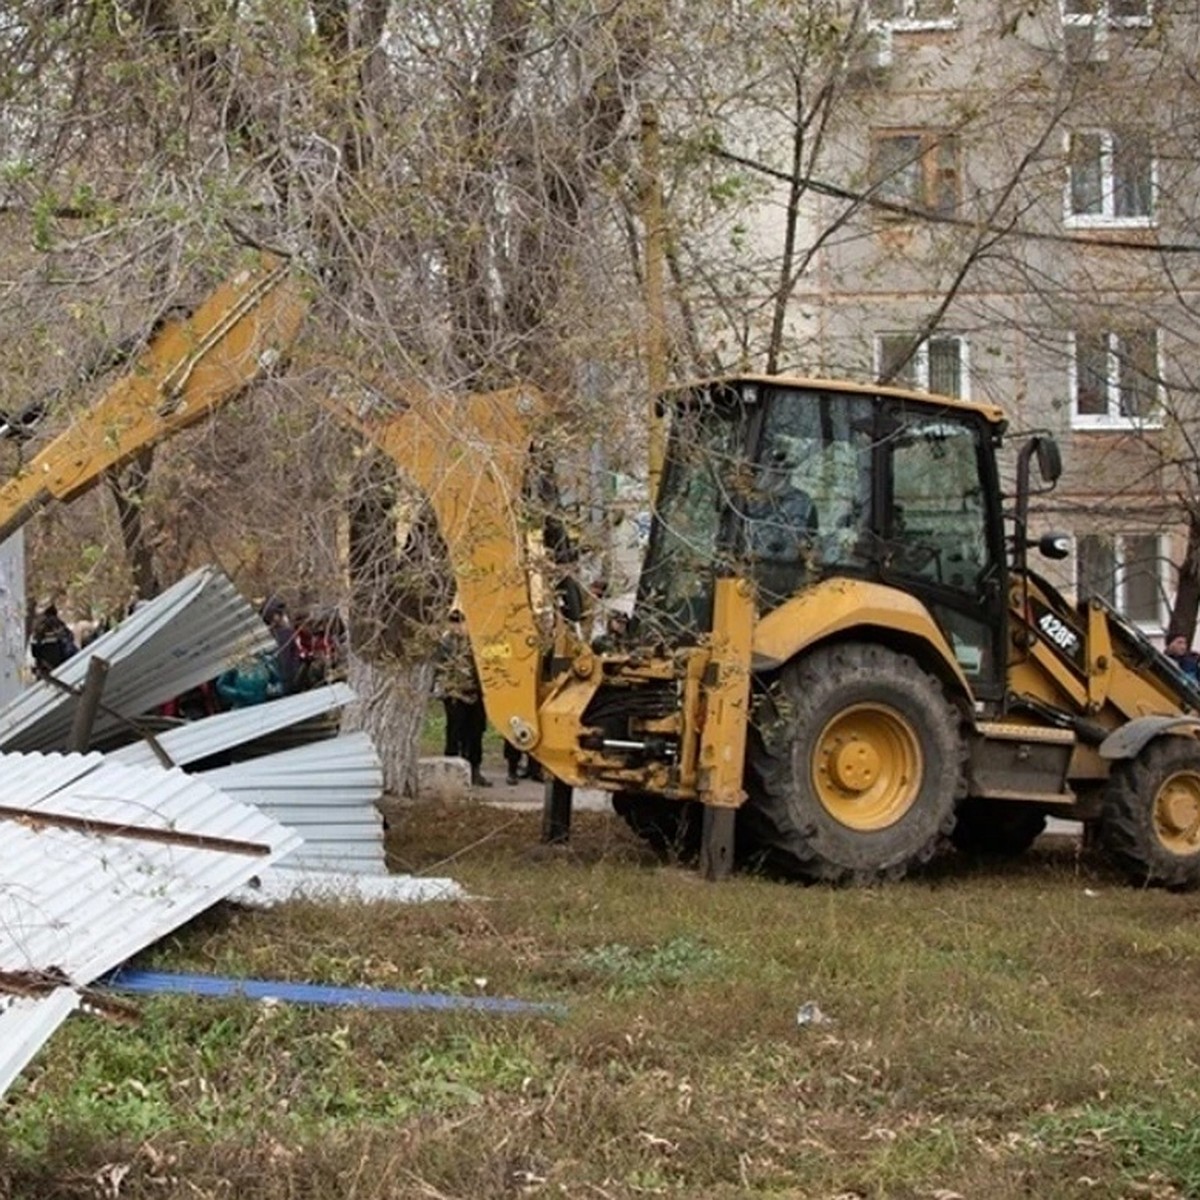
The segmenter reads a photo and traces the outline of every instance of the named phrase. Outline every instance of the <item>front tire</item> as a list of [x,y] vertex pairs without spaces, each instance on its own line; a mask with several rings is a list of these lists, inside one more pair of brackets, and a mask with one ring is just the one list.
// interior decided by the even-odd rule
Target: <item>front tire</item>
[[1104,800],[1100,830],[1102,844],[1114,861],[1136,884],[1190,890],[1200,886],[1200,744],[1189,738],[1169,736],[1150,742],[1136,758],[1115,764]]
[[964,789],[965,748],[958,716],[939,682],[907,655],[870,643],[847,643],[819,649],[784,667],[770,689],[760,696],[748,749],[747,788],[750,796],[740,815],[739,844],[752,844],[772,865],[811,880],[839,883],[868,883],[897,878],[928,861],[953,826],[955,802]]

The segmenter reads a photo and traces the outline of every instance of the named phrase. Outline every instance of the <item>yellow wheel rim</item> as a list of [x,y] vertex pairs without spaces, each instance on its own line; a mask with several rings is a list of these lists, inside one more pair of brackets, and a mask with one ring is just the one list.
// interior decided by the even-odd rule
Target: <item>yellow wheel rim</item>
[[1200,773],[1184,770],[1171,775],[1164,781],[1155,798],[1154,807],[1154,823],[1157,836],[1161,844],[1172,853],[1180,855],[1193,855],[1200,849]]
[[841,824],[858,831],[873,831],[891,826],[907,813],[917,799],[923,775],[923,759],[919,736],[909,720],[896,710],[880,704],[864,703],[843,710],[827,723],[816,740],[812,764],[812,781],[816,795],[827,812]]

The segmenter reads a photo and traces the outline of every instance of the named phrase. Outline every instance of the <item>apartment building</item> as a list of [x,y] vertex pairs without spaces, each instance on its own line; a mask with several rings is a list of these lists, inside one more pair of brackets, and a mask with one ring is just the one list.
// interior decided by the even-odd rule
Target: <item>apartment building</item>
[[1014,432],[1049,428],[1061,442],[1068,468],[1057,490],[1038,503],[1035,533],[1054,528],[1072,535],[1073,557],[1045,569],[1066,591],[1103,593],[1152,636],[1164,634],[1186,543],[1186,505],[1200,506],[1200,352],[1196,316],[1199,306],[1200,85],[1195,68],[1200,11],[1142,0],[1075,0],[1031,5],[992,0],[870,0],[843,69],[842,92],[812,169],[806,228],[816,247],[793,295],[797,350],[787,369],[892,380],[1003,406]]

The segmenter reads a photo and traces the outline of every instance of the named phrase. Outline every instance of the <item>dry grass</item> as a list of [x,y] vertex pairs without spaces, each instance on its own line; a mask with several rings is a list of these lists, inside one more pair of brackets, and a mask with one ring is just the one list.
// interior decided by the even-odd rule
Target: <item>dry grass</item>
[[[517,1197],[971,1197],[1176,1197],[1200,1195],[1200,1139],[1193,1120],[1200,1090],[1192,999],[1200,990],[1200,898],[1131,890],[1065,845],[1042,847],[1018,864],[983,870],[949,857],[923,879],[872,892],[807,889],[748,877],[708,886],[687,870],[656,863],[606,814],[578,814],[572,847],[553,851],[537,845],[538,814],[444,804],[406,809],[390,835],[401,868],[452,874],[483,899],[460,904],[326,909],[297,904],[265,914],[220,908],[144,958],[153,967],[560,1000],[569,1007],[564,1019],[312,1009],[180,998],[146,1000],[140,1029],[114,1029],[80,1018],[58,1033],[8,1099],[0,1139],[0,1195],[26,1197],[436,1198]],[[797,1009],[811,1000],[829,1021],[798,1026]]]

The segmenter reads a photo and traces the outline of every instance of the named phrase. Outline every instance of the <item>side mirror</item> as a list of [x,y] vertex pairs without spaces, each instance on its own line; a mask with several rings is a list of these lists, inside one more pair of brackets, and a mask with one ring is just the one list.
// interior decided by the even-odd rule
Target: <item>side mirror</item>
[[1071,554],[1071,539],[1069,535],[1061,532],[1050,532],[1042,536],[1036,544],[1040,554],[1049,559],[1060,560],[1066,559]]
[[1036,454],[1039,471],[1043,481],[1048,484],[1055,484],[1062,474],[1062,458],[1058,443],[1051,435],[1041,435],[1036,440]]

